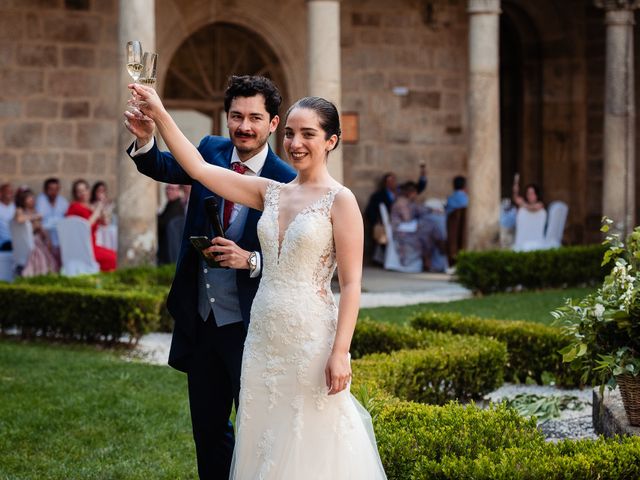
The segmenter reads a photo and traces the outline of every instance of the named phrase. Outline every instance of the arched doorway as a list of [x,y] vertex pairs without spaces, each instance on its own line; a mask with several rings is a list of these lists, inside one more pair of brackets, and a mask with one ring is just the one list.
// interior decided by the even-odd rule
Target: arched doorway
[[[279,88],[283,98],[288,98],[284,72],[277,55],[258,34],[243,27],[228,23],[213,23],[203,27],[188,37],[176,51],[170,62],[164,85],[164,101],[167,108],[176,111],[197,111],[198,115],[193,114],[194,121],[203,115],[211,120],[206,127],[213,135],[227,135],[223,99],[228,77],[232,75],[262,75],[273,80]],[[274,150],[278,151],[281,144],[280,138],[272,135],[269,142]]]
[[500,75],[501,173],[501,193],[503,197],[510,197],[514,174],[519,172],[522,183],[535,183],[542,186],[543,178],[542,139],[543,135],[542,96],[542,65],[541,42],[530,18],[517,5],[505,2],[500,21]]

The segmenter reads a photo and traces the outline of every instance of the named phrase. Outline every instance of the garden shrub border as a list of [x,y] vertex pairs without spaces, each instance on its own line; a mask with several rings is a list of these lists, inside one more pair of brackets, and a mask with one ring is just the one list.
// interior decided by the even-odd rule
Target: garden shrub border
[[131,291],[111,291],[51,286],[0,284],[0,327],[4,330],[13,327],[20,327],[24,338],[36,333],[44,336],[86,341],[118,342],[126,334],[134,343],[144,334],[156,330],[160,319],[161,300],[158,296],[143,292]]
[[504,291],[510,288],[522,287],[530,289],[572,286],[601,282],[609,269],[601,265],[605,247],[600,244],[596,245],[563,247],[554,249],[519,252],[500,250],[477,252],[464,251],[459,253],[456,262],[456,276],[463,285],[472,290],[487,293]]
[[524,382],[530,377],[538,383],[542,383],[545,371],[555,376],[556,384],[567,387],[579,385],[581,377],[562,361],[562,355],[558,352],[568,344],[559,328],[523,321],[509,321],[467,316],[457,313],[435,312],[419,312],[410,319],[410,324],[414,329],[455,333],[463,335],[479,335],[496,339],[506,343],[508,354],[505,376],[509,381]]

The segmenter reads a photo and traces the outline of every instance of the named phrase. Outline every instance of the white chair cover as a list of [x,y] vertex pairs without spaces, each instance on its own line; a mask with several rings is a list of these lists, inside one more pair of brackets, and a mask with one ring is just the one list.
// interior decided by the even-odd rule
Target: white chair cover
[[519,208],[516,216],[515,239],[513,249],[515,251],[529,251],[544,248],[544,233],[547,213],[544,209],[534,212],[529,211],[525,208]]
[[99,272],[99,266],[95,259],[93,248],[91,242],[91,228],[89,222],[81,217],[73,216],[69,216],[59,221],[57,226],[62,264],[60,274],[68,276],[72,276],[84,274],[92,274]]
[[14,267],[24,267],[28,260],[30,254],[34,247],[34,243],[33,228],[31,222],[28,220],[22,223],[17,222],[14,218],[10,222],[10,229],[12,241],[12,252],[14,264]]
[[114,223],[107,225],[101,225],[97,228],[96,233],[96,244],[105,248],[112,250],[117,251],[117,247],[118,227]]
[[412,273],[421,272],[423,267],[421,258],[420,258],[406,266],[402,264],[398,255],[393,237],[393,233],[388,211],[384,203],[380,203],[379,207],[381,218],[387,238],[387,244],[385,250],[384,269],[408,273]]
[[554,201],[549,205],[548,212],[548,219],[544,242],[546,248],[556,248],[561,246],[565,225],[568,213],[568,208],[567,204],[561,201]]
[[4,281],[11,282],[14,276],[13,259],[13,255],[11,251],[0,251],[0,281]]

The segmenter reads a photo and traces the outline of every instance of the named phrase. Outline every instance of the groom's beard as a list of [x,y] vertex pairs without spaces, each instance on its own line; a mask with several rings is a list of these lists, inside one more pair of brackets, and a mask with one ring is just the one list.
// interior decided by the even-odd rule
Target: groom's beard
[[262,150],[268,139],[268,135],[261,136],[255,133],[237,132],[237,131],[232,134],[232,141],[234,145],[239,152],[247,154],[252,153],[257,153]]

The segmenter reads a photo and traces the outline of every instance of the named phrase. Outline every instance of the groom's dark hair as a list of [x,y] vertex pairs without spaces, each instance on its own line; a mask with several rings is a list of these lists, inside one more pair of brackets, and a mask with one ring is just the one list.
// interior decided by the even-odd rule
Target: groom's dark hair
[[224,96],[224,108],[226,113],[228,113],[233,99],[237,97],[252,97],[260,93],[265,98],[265,108],[271,119],[278,114],[279,109],[282,99],[278,89],[270,79],[260,76],[249,76],[251,75],[237,76],[234,75],[229,78],[228,84]]

